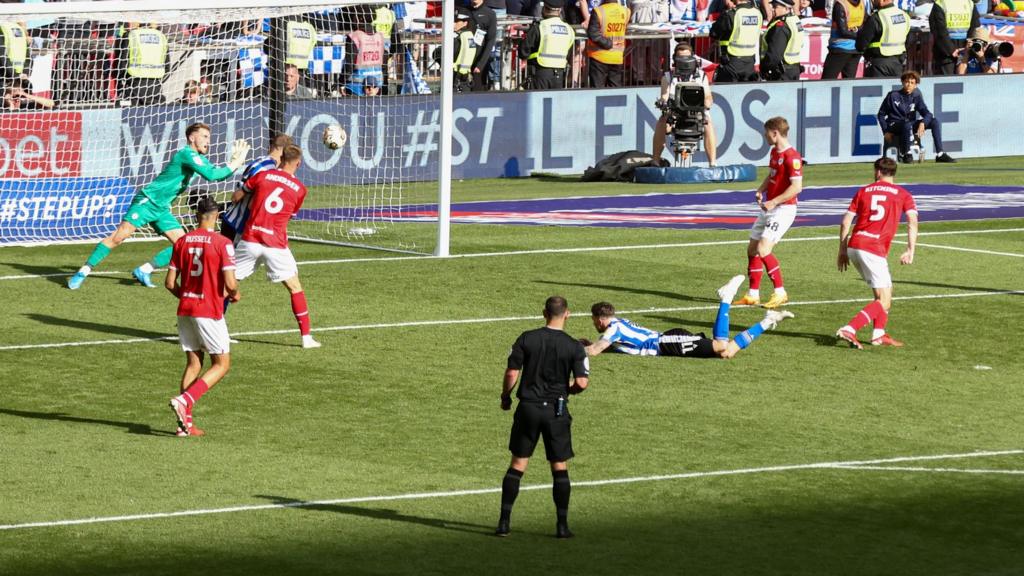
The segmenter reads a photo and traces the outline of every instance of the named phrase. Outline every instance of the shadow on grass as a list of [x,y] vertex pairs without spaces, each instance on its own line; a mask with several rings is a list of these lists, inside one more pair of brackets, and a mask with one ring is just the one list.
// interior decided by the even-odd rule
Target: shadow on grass
[[171,343],[175,343],[171,335],[129,327],[63,318],[43,314],[27,313],[25,317],[44,324],[55,326],[88,330],[101,333],[149,339]]
[[718,298],[692,296],[674,292],[651,290],[633,287],[629,287],[610,285],[581,283],[561,282],[546,280],[534,280],[534,283],[561,286],[589,288],[643,295],[650,295],[668,299],[692,302],[718,302]]
[[[675,317],[665,316],[649,316],[671,324],[671,326],[665,327],[658,326],[658,329],[663,332],[671,328],[680,327],[686,328],[693,332],[704,332],[710,337],[714,327],[714,322],[703,321],[683,320]],[[776,329],[764,333],[765,336],[772,337],[778,336],[782,337],[815,340],[817,343],[823,335],[817,334],[782,330]],[[731,323],[729,328],[730,332],[730,338],[734,338],[739,333],[748,328],[753,324],[743,325],[739,325]],[[792,323],[791,319],[780,325],[780,326]],[[829,340],[834,343],[836,339],[830,337]],[[695,330],[692,328],[701,328],[705,330]]]
[[78,268],[57,267],[51,266],[39,266],[23,263],[25,262],[2,262],[0,265],[11,267],[22,272],[27,275],[36,275],[47,281],[65,287],[67,280]]
[[971,292],[990,292],[994,293],[1003,292],[1008,289],[1002,288],[979,287],[948,284],[931,282],[927,282],[903,280],[893,280],[894,284],[901,285],[909,285],[933,288],[943,288],[970,291]]
[[291,508],[321,511],[350,515],[374,519],[409,523],[441,529],[489,536],[493,534],[494,527],[471,523],[408,515],[400,513],[394,510],[370,508],[365,508],[340,504],[321,504],[277,496],[256,494],[255,497],[269,500],[274,503]]
[[175,432],[169,431],[152,429],[148,424],[134,423],[74,416],[59,412],[38,412],[0,408],[0,414],[24,418],[85,424],[102,425],[123,428],[129,433],[140,435],[163,436],[175,436]]

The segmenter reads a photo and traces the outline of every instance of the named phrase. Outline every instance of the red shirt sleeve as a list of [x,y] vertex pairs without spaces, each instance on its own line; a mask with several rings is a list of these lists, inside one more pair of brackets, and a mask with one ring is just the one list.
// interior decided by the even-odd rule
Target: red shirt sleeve
[[236,267],[234,246],[230,241],[222,243],[220,253],[220,270],[232,270]]
[[243,187],[250,193],[255,192],[256,188],[263,177],[269,171],[265,170],[252,176],[244,182]]
[[169,262],[168,267],[175,270],[180,270],[182,266],[181,259],[181,247],[184,240],[184,235],[174,243],[173,248],[171,261]]
[[904,194],[903,209],[904,213],[911,211],[916,211],[916,203],[912,195],[908,191],[904,190]]
[[861,198],[863,188],[856,193],[851,202],[848,208],[848,212],[859,213],[860,198]]
[[786,159],[786,168],[789,179],[802,178],[802,171],[803,165],[802,158],[798,152],[795,149],[791,148]]

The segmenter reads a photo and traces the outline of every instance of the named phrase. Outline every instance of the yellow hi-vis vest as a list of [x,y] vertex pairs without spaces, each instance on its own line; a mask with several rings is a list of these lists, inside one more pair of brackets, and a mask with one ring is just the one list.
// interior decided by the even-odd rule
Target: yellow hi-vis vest
[[783,19],[790,31],[790,35],[788,43],[785,50],[783,59],[786,64],[792,65],[800,62],[804,34],[799,24],[800,20],[798,16],[791,14]]
[[587,46],[587,56],[605,64],[618,65],[623,64],[623,57],[625,46],[625,37],[626,29],[630,16],[630,10],[622,5],[609,3],[599,5],[593,10],[600,23],[603,35],[613,41],[613,47],[606,50],[588,39]]
[[160,78],[164,77],[167,52],[167,40],[165,35],[157,29],[145,27],[131,29],[128,35],[128,56],[127,75],[138,78]]
[[876,12],[882,27],[882,32],[879,40],[871,43],[868,48],[877,48],[881,56],[886,57],[904,54],[906,50],[906,40],[910,30],[909,18],[905,12],[894,6],[888,6]]
[[395,14],[392,9],[386,6],[382,6],[377,8],[374,14],[374,18],[372,23],[376,31],[381,33],[386,40],[390,39],[393,26],[396,20]]
[[847,15],[847,28],[852,31],[858,30],[863,24],[865,16],[865,0],[856,5],[853,4],[847,0],[838,0],[838,3],[841,4]]
[[7,57],[16,74],[20,74],[24,71],[24,67],[28,54],[28,43],[26,30],[18,24],[10,22],[0,22],[0,30],[2,30],[4,44]]
[[726,48],[728,55],[736,57],[753,57],[758,48],[763,20],[761,13],[758,9],[751,6],[746,6],[735,9],[732,31],[729,40],[720,40],[719,45]]
[[306,68],[316,42],[317,34],[315,27],[311,24],[306,22],[292,21],[288,21],[286,29],[287,33],[287,50],[286,63],[294,65],[301,70]]
[[539,25],[540,33],[540,41],[536,52],[529,55],[528,60],[535,60],[537,65],[544,68],[563,69],[567,66],[567,57],[575,42],[575,32],[573,28],[557,17],[552,17],[540,21]]
[[949,36],[953,40],[966,40],[971,21],[974,8],[974,3],[970,0],[936,0],[935,5],[943,9]]
[[477,50],[477,46],[474,40],[474,32],[466,30],[464,30],[458,34],[459,46],[459,51],[454,64],[456,73],[461,74],[467,74],[471,73]]

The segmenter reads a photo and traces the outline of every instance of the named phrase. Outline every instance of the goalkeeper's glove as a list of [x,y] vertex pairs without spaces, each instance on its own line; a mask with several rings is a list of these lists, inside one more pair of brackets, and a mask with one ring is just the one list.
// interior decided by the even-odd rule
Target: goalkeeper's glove
[[233,144],[228,165],[233,171],[236,171],[244,165],[246,157],[250,149],[249,143],[243,139],[238,139]]

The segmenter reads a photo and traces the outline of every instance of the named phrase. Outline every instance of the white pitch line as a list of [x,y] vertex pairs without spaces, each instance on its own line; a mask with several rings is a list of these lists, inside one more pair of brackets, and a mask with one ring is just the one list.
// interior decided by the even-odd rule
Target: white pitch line
[[[957,251],[977,253],[992,255],[1024,258],[1024,254],[1004,252],[994,251],[979,249],[924,243],[917,242],[917,247],[924,247]],[[903,244],[907,244],[907,241],[897,241],[894,243]]]
[[[313,260],[297,262],[299,266],[312,265],[343,264],[373,262],[411,261],[420,260],[440,260],[548,254],[595,252],[679,248],[737,245],[747,245],[749,240],[737,240],[709,241],[702,242],[674,243],[566,248],[561,248],[480,253],[454,254],[446,257],[430,256],[395,256]],[[943,236],[950,235],[1024,232],[1024,228],[1010,228],[1006,229],[944,231],[919,233],[919,236]],[[44,278],[70,276],[70,272],[61,272],[33,275],[18,275],[0,276],[0,281]],[[833,235],[801,238],[787,238],[786,243],[820,241],[836,241],[837,237]],[[128,275],[127,271],[92,272],[95,275]]]
[[[411,321],[370,324],[344,325],[312,328],[312,332],[330,332],[377,329],[476,324],[538,320],[540,316],[515,316],[481,318]],[[150,338],[141,338],[83,341],[0,346],[0,351],[57,348],[102,345],[148,343],[152,342],[175,341],[179,337],[172,335]],[[946,294],[935,294],[893,297],[893,300],[912,300],[981,297],[1020,294],[1024,294],[1024,290],[1008,290]],[[651,308],[618,311],[620,315],[643,314],[710,310],[718,310],[718,304],[710,305],[683,307]],[[866,302],[867,298],[860,297],[844,299],[790,302],[786,306],[828,305]],[[275,335],[297,333],[298,328],[282,329],[241,332],[231,332],[232,337]],[[750,308],[747,306],[737,306],[736,308]]]
[[838,469],[880,471],[911,472],[954,473],[958,473],[988,475],[1024,475],[1024,470],[984,469],[935,468],[919,467],[874,466],[865,466],[844,465],[834,467]]
[[[51,521],[33,522],[0,525],[0,531],[80,525],[205,515],[346,504],[384,502],[468,496],[501,493],[501,487],[358,497],[311,501],[245,505],[218,508],[189,510]],[[880,464],[974,458],[1024,454],[1024,449],[1005,450],[921,456],[908,456],[880,459],[814,463],[660,475],[573,482],[573,487],[587,487],[677,480],[818,469],[855,469],[861,466]],[[550,489],[550,484],[526,485],[519,490],[535,490]]]

